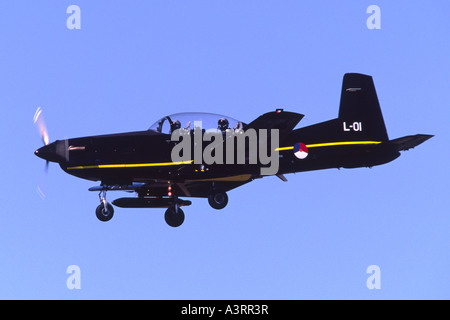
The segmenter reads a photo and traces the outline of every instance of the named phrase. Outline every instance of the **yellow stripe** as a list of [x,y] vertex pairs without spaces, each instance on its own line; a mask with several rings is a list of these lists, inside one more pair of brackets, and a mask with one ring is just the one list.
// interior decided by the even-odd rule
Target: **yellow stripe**
[[[190,160],[188,161],[173,162],[155,163],[128,164],[121,164],[99,165],[82,166],[70,167],[66,168],[69,170],[88,169],[117,168],[139,168],[143,167],[164,166],[170,166],[177,165],[190,164],[195,160]],[[344,141],[342,142],[331,142],[327,143],[311,144],[305,146],[308,148],[322,147],[331,146],[354,145],[380,144],[380,141]],[[292,150],[295,146],[289,146],[287,147],[281,147],[274,150],[279,151]]]
[[[305,146],[308,148],[322,147],[331,146],[354,145],[360,145],[375,144],[379,144],[382,142],[378,141],[345,141],[341,142],[332,142],[326,143],[310,144]],[[287,147],[283,147],[275,149],[275,151],[280,151],[291,150],[295,147],[293,146],[289,146]]]
[[100,168],[98,169],[109,168],[138,168],[143,167],[164,166],[170,166],[177,165],[190,164],[194,161],[192,160],[188,160],[190,161],[171,162],[157,163],[152,163],[130,164],[119,164],[101,165],[79,166],[74,167],[70,167],[66,168],[69,170],[86,169],[95,169]]
[[283,147],[275,149],[275,151],[280,151],[291,150],[295,147],[291,146],[289,147]]
[[360,145],[375,144],[379,144],[382,142],[376,141],[346,141],[344,142],[339,142],[323,143],[306,145],[307,148],[321,147],[330,146],[351,145]]

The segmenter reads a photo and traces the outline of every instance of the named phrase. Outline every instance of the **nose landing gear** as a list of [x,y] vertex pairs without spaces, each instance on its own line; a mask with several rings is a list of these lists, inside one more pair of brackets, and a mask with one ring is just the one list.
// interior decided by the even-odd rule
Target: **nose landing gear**
[[112,219],[114,214],[114,210],[113,206],[109,203],[107,202],[106,197],[106,190],[101,190],[99,194],[100,204],[96,209],[96,215],[99,220],[103,222],[106,222]]

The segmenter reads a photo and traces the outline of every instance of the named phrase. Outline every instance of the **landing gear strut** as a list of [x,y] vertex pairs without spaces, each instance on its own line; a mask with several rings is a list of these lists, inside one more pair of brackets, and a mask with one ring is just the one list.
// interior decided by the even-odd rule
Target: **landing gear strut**
[[114,210],[113,206],[109,203],[107,202],[106,197],[106,190],[101,190],[99,194],[100,204],[96,209],[96,215],[99,220],[103,222],[106,222],[112,219],[114,214]]

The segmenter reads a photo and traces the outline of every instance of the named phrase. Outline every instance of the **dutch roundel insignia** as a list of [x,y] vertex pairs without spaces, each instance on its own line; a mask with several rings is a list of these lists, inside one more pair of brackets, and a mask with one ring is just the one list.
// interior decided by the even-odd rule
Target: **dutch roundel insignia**
[[295,156],[300,159],[305,159],[308,155],[308,150],[305,144],[301,143],[295,143],[293,151]]

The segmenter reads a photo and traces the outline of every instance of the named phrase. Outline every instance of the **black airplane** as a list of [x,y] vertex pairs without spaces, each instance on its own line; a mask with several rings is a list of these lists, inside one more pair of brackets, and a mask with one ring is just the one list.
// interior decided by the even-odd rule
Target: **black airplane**
[[[277,171],[270,173],[287,182],[284,174],[332,168],[347,168],[370,167],[387,163],[400,156],[400,151],[411,149],[434,136],[420,134],[389,140],[372,78],[368,75],[349,73],[344,74],[338,118],[294,130],[304,115],[279,109],[264,114],[247,124],[225,116],[202,113],[183,113],[163,117],[147,130],[142,131],[58,140],[50,144],[40,109],[36,112],[34,120],[40,130],[44,145],[34,153],[48,162],[57,162],[64,171],[79,178],[100,182],[100,186],[93,187],[88,190],[99,192],[100,205],[96,209],[97,219],[108,222],[114,215],[113,206],[105,200],[107,191],[126,191],[135,193],[135,197],[125,197],[111,201],[114,206],[125,208],[166,208],[165,219],[169,226],[178,227],[183,223],[185,217],[181,206],[189,206],[192,202],[179,197],[207,198],[212,208],[223,209],[228,203],[227,192],[263,176],[262,169],[268,167],[268,162],[249,161],[251,149],[249,136],[239,163],[239,153],[226,157],[238,148],[232,144],[221,157],[232,161],[217,161],[213,163],[195,157],[205,151],[208,145],[223,146],[240,134],[256,132],[258,143],[262,138],[262,129],[269,130],[266,144],[272,146],[272,141],[278,142],[278,147],[267,152],[273,152]],[[174,141],[171,134],[176,130],[186,137],[192,137],[190,153],[184,151],[182,160],[173,160],[172,151],[181,141]],[[208,131],[222,133],[223,141],[215,138],[208,142],[200,137]],[[200,128],[194,124],[202,120]],[[213,157],[215,151],[210,151]]]

